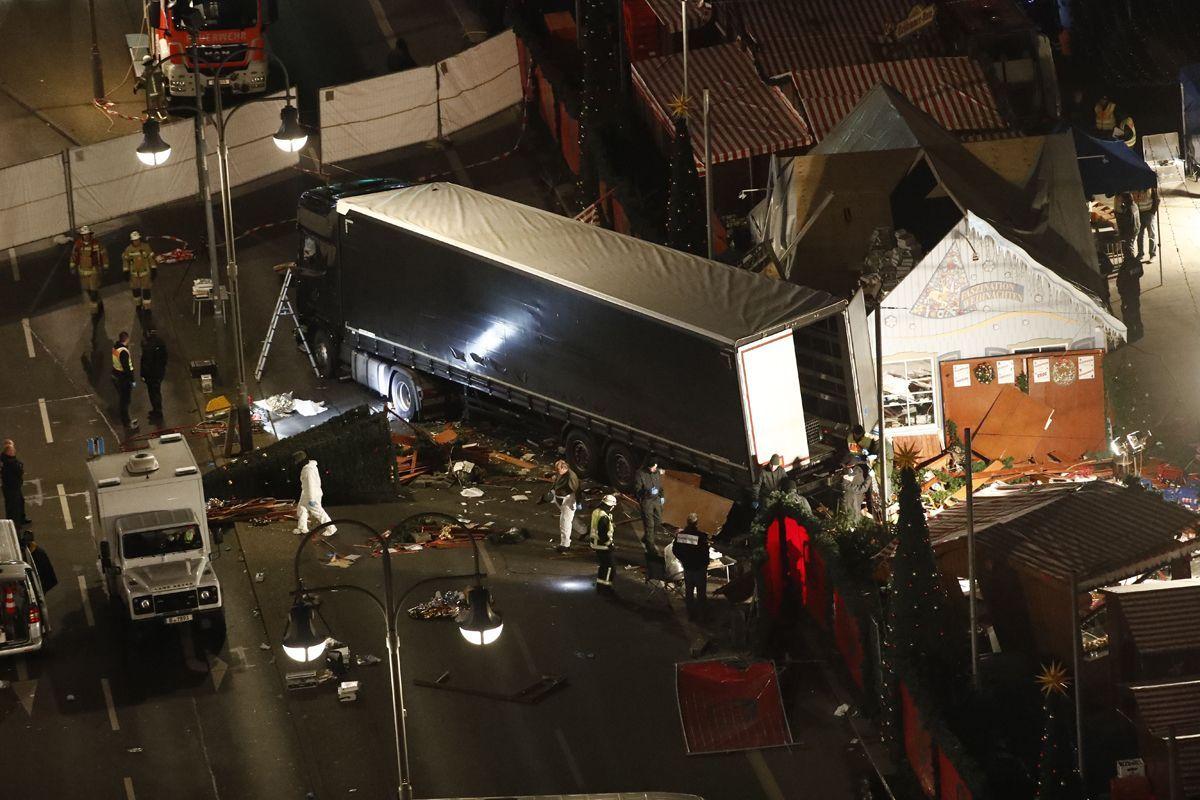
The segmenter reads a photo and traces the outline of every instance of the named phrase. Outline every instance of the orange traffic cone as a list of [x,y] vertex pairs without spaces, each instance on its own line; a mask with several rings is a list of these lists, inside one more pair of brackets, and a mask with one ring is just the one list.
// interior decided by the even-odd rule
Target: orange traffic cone
[[3,608],[5,616],[16,617],[17,609],[15,594],[15,590],[11,585],[4,588],[4,597]]

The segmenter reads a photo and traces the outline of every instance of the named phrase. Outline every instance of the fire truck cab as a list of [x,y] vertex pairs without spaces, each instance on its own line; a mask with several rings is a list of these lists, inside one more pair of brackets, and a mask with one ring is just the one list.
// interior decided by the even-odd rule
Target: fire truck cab
[[[221,85],[236,94],[259,93],[266,90],[268,67],[266,29],[277,17],[277,0],[155,0],[146,6],[150,34],[146,43],[148,54],[160,60],[168,94],[180,96],[193,96],[195,92],[194,74],[195,66],[192,61],[193,29],[202,78],[216,78],[219,72]],[[212,82],[205,79],[205,89]]]

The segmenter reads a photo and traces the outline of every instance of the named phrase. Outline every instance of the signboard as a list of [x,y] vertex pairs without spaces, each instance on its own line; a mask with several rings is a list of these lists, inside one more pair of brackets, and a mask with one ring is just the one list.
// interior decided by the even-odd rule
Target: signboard
[[1091,355],[1086,356],[1080,356],[1078,360],[1078,380],[1093,380],[1095,377],[1095,357]]
[[1145,776],[1145,769],[1144,760],[1140,758],[1122,759],[1116,761],[1116,767],[1117,777],[1141,776]]
[[897,23],[885,25],[883,36],[884,42],[897,42],[927,27],[933,23],[936,17],[936,6],[932,3],[914,5],[907,17]]
[[1015,380],[1014,360],[1001,360],[996,362],[997,379],[999,384],[1014,384]]
[[1050,381],[1050,360],[1047,358],[1041,358],[1032,360],[1033,376],[1033,383],[1046,383]]
[[963,363],[953,365],[953,383],[956,388],[968,387],[971,385],[970,372],[970,364]]
[[910,313],[916,316],[932,319],[946,319],[963,316],[976,311],[996,310],[1002,302],[1020,303],[1024,301],[1025,286],[1010,280],[990,280],[973,282],[967,270],[966,261],[960,252],[959,244],[955,243],[948,251],[910,309]]

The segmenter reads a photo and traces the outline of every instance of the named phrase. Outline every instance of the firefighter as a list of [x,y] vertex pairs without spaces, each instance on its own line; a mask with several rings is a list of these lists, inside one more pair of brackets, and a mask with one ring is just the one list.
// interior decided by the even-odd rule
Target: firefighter
[[118,395],[119,413],[121,421],[128,430],[136,430],[139,426],[138,421],[130,416],[129,409],[132,393],[135,383],[135,376],[133,366],[133,360],[128,347],[129,337],[128,332],[122,331],[113,345],[111,354],[112,358],[112,379]]
[[656,458],[651,457],[644,468],[635,475],[634,494],[639,503],[643,525],[642,543],[647,556],[657,556],[656,535],[662,531],[662,508],[665,503],[665,496],[662,483],[662,474]]
[[141,239],[140,232],[135,230],[130,235],[130,243],[122,253],[122,270],[128,277],[136,311],[140,314],[151,310],[151,293],[152,283],[157,267],[157,257],[151,247]]
[[595,582],[597,589],[611,588],[613,584],[613,550],[615,538],[615,525],[612,514],[617,502],[615,495],[610,494],[604,496],[600,505],[592,513],[589,530],[589,543],[596,556],[597,566],[597,574]]
[[89,226],[84,225],[79,228],[73,247],[69,263],[70,274],[79,276],[81,288],[87,300],[93,319],[97,319],[105,310],[100,296],[103,274],[108,268],[108,258],[106,250],[102,243],[95,239]]
[[1113,130],[1116,126],[1116,104],[1103,94],[1094,106],[1094,116],[1095,134],[1098,138],[1107,139],[1112,138]]

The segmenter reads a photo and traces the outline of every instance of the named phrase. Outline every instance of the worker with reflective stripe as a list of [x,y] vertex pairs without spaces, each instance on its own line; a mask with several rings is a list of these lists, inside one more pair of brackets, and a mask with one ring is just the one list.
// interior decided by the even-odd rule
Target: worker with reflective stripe
[[1116,125],[1116,104],[1103,94],[1094,106],[1095,132],[1098,137],[1107,139],[1111,137],[1113,129]]
[[1112,138],[1122,142],[1131,149],[1137,146],[1138,138],[1136,128],[1132,119],[1130,116],[1125,116],[1119,124],[1115,125],[1112,131]]
[[157,267],[157,257],[152,249],[142,238],[138,230],[130,233],[130,243],[122,253],[122,270],[128,277],[137,313],[151,310],[151,290],[153,278]]
[[135,380],[132,357],[128,347],[129,336],[128,332],[122,331],[113,345],[111,354],[112,360],[112,378],[118,397],[120,419],[127,429],[135,431],[138,427],[137,419],[131,419],[129,408]]
[[615,524],[611,514],[617,503],[615,495],[610,494],[603,497],[601,505],[592,512],[589,530],[589,543],[596,556],[597,566],[596,588],[601,589],[611,587],[614,569],[613,560],[613,550],[615,539]]
[[73,246],[69,262],[70,274],[79,276],[81,288],[87,300],[93,318],[98,317],[104,310],[99,294],[102,283],[102,274],[108,267],[108,256],[103,244],[95,239],[89,226],[85,225],[80,227]]

